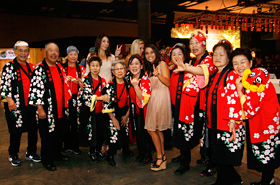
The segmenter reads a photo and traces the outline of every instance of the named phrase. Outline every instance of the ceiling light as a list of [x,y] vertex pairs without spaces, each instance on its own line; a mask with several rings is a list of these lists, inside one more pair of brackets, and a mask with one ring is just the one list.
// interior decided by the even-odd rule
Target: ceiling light
[[187,4],[191,3],[191,1],[187,1],[185,2],[177,5],[179,6],[183,6]]

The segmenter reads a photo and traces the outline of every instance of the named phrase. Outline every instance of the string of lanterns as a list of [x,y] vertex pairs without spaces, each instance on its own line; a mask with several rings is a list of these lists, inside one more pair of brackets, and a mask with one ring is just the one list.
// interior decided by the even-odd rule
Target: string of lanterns
[[218,29],[223,30],[221,29],[229,30],[227,29],[236,30],[240,29],[243,31],[248,31],[248,30],[252,31],[261,32],[262,30],[266,32],[275,32],[277,35],[280,31],[280,16],[274,16],[255,14],[243,14],[227,13],[223,13],[207,11],[207,12],[197,14],[183,17],[174,20],[175,25],[192,24],[194,28],[203,30],[204,26],[206,30],[206,34],[208,34],[208,28],[214,29]]

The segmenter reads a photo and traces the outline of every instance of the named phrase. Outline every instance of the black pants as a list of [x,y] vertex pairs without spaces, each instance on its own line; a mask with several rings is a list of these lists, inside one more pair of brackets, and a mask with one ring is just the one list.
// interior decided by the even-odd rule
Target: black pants
[[67,119],[67,121],[65,125],[65,133],[64,144],[64,148],[69,149],[76,151],[79,149],[79,137],[78,132],[77,113],[77,108],[73,106],[75,103],[72,101],[77,101],[77,94],[73,94],[71,99],[69,101],[69,119]]
[[233,184],[242,181],[240,176],[236,171],[234,167],[235,166],[225,165],[220,165],[219,163],[217,171],[217,178],[216,183],[219,185],[230,184],[228,185]]
[[124,151],[129,149],[129,138],[127,134],[126,133],[126,127],[121,126],[121,120],[122,116],[124,116],[127,112],[128,108],[126,105],[125,107],[117,108],[116,111],[116,118],[119,122],[120,126],[120,130],[116,131],[118,132],[117,138],[117,142],[115,143],[110,143],[109,146],[108,155],[112,155],[116,154],[117,150],[121,148],[122,148],[123,152]]
[[38,135],[37,134],[37,128],[38,130],[36,119],[36,107],[32,106],[26,106],[25,109],[28,114],[23,121],[22,126],[21,128],[16,128],[16,121],[11,113],[8,108],[8,104],[4,102],[5,114],[5,115],[9,130],[10,134],[10,145],[8,151],[9,151],[9,155],[17,155],[19,151],[21,138],[23,132],[27,132],[28,134],[28,145],[27,150],[28,154],[32,155],[36,154],[37,146]]
[[181,158],[180,165],[185,167],[189,166],[189,165],[191,161],[191,150],[189,149],[184,150],[180,149]]
[[49,132],[49,124],[47,120],[48,119],[39,119],[39,131],[41,139],[41,153],[42,163],[44,164],[48,164],[53,163],[54,159],[59,156],[61,155],[63,133],[63,129],[65,122],[63,118],[55,120],[55,127],[53,132]]
[[144,119],[145,118],[141,118],[141,116],[136,114],[136,136],[137,146],[139,154],[140,155],[147,157],[151,156],[151,138],[146,129],[144,129],[145,124]]
[[271,180],[274,178],[274,174],[275,170],[273,168],[273,170],[262,172],[262,176],[261,183],[263,185],[269,185]]
[[100,112],[95,114],[96,118],[96,133],[92,133],[97,135],[96,136],[95,140],[97,141],[92,141],[90,147],[90,154],[92,154],[96,151],[101,151],[102,145],[104,143],[105,137],[105,123],[103,119],[104,115]]
[[[118,137],[117,135],[119,142],[118,140],[119,144],[118,145],[116,144],[110,143],[109,146],[108,155],[114,155],[116,154],[118,149],[122,148],[123,152],[124,151],[129,149],[129,138],[126,133],[126,128],[121,126],[120,125],[120,130],[118,130]],[[121,124],[120,121],[119,123]]]

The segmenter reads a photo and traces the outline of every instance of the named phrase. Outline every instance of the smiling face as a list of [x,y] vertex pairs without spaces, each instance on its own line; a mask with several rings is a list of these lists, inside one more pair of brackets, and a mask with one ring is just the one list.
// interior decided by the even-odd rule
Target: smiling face
[[120,63],[116,63],[118,64],[115,64],[114,68],[113,73],[117,79],[123,79],[125,75],[126,69],[125,71],[125,67]]
[[201,57],[205,52],[205,47],[203,47],[195,37],[192,37],[190,40],[189,45],[191,53],[192,53],[197,57]]
[[100,49],[104,50],[105,52],[109,46],[110,42],[109,44],[109,40],[108,37],[104,36],[101,41]]
[[151,47],[147,47],[145,50],[145,56],[146,60],[150,62],[151,63],[153,63],[156,59],[156,55],[152,48]]
[[219,72],[223,70],[222,69],[229,63],[229,56],[228,58],[226,50],[221,46],[218,46],[215,50],[213,54],[213,64],[217,67]]
[[243,75],[245,69],[250,69],[252,66],[252,59],[250,62],[248,59],[245,55],[237,55],[235,56],[234,56],[232,60],[233,64],[234,71],[240,76],[244,76]]
[[78,59],[78,53],[76,51],[73,51],[69,52],[67,56],[68,60],[68,62],[72,63],[76,63]]
[[27,59],[29,55],[29,47],[27,46],[17,46],[15,50],[14,51],[17,58],[17,61],[20,62],[26,62]]
[[53,43],[50,43],[46,48],[46,62],[51,63],[53,65],[55,64],[58,59],[59,55],[59,49],[57,45]]
[[98,75],[100,71],[101,66],[100,65],[99,61],[92,61],[89,66],[89,69],[92,75]]
[[171,60],[174,61],[175,61],[175,58],[178,57],[182,59],[184,62],[185,59],[183,51],[179,48],[175,48],[177,49],[173,49],[171,53]]
[[141,66],[141,62],[136,58],[134,58],[130,64],[129,62],[129,69],[130,71],[134,76],[140,74],[142,65]]

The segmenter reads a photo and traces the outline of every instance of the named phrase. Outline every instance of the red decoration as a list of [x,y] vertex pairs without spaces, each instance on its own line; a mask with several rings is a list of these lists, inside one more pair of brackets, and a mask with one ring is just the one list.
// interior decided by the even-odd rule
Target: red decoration
[[265,19],[265,32],[267,32],[268,28],[267,30],[268,19]]
[[218,16],[216,14],[215,19],[215,29],[217,29],[218,25]]
[[223,17],[224,16],[220,15],[220,31],[222,29],[223,21]]
[[225,20],[225,28],[227,31],[228,27],[228,17],[226,15]]
[[271,18],[269,21],[269,32],[272,32],[272,26],[273,20]]
[[231,30],[233,30],[234,21],[234,17],[231,17]]
[[248,18],[246,16],[245,21],[245,31],[248,31]]
[[211,28],[212,30],[214,26],[213,23],[213,15],[211,15]]
[[236,20],[236,31],[238,29],[239,25],[239,17],[237,17]]
[[254,31],[254,20],[255,19],[251,18],[251,31]]

